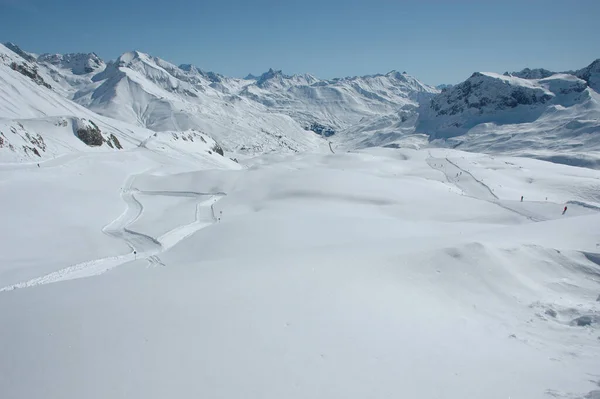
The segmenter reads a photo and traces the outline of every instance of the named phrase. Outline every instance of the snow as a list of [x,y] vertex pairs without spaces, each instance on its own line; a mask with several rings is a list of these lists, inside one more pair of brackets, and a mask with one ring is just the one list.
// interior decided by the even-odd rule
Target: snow
[[[272,70],[254,80],[232,79],[187,65],[179,67],[147,54],[133,51],[106,65],[91,53],[34,57],[13,45],[0,48],[0,235],[0,398],[162,398],[166,397],[325,398],[406,397],[433,398],[593,398],[598,396],[600,345],[600,171],[579,166],[598,167],[598,94],[594,88],[596,63],[574,74],[554,74],[543,79],[526,79],[481,72],[441,93],[403,72],[323,81],[308,74],[291,76]],[[305,128],[335,130],[326,139]],[[435,102],[444,113],[423,110]],[[99,143],[84,144],[85,133]],[[543,158],[575,167],[530,158]]]
[[59,166],[0,170],[3,211],[10,218],[3,225],[0,268],[0,343],[0,377],[2,397],[90,398],[123,397],[389,397],[575,398],[594,391],[600,347],[597,338],[600,324],[598,246],[600,172],[528,159],[490,156],[440,149],[375,149],[337,154],[269,155],[218,166],[200,161],[207,153],[181,159],[171,153],[143,147],[118,152],[86,153]]
[[[398,72],[325,80],[306,74],[290,76],[272,69],[255,79],[238,79],[203,71],[199,67],[187,64],[177,66],[157,57],[137,51],[128,52],[106,65],[94,53],[33,56],[12,44],[1,49],[7,68],[0,75],[14,75],[7,60],[30,65],[53,88],[41,93],[38,87],[11,90],[12,82],[6,79],[4,98],[23,97],[25,101],[0,104],[0,116],[12,119],[27,119],[51,116],[77,116],[98,122],[97,114],[155,132],[195,130],[213,138],[227,151],[241,157],[277,152],[328,151],[328,143],[317,133],[325,131],[336,148],[347,150],[379,146],[423,148],[432,145],[479,152],[532,157],[571,165],[600,168],[600,160],[597,155],[600,108],[596,82],[598,61],[578,71],[557,73],[538,69],[503,75],[491,72],[477,72],[464,82],[447,88],[442,92],[405,73]],[[136,137],[141,141],[153,133],[147,132]],[[28,101],[37,96],[46,101]],[[38,86],[30,80],[25,85]]]

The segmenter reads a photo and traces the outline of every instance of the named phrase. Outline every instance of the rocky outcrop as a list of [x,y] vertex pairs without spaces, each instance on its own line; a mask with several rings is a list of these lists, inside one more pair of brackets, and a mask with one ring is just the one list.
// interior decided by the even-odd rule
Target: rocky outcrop
[[575,72],[575,76],[586,81],[589,86],[595,91],[600,93],[600,59],[597,59],[587,67]]
[[112,133],[105,137],[102,133],[101,129],[93,121],[84,119],[76,119],[73,124],[73,127],[75,134],[82,142],[91,147],[99,147],[106,143],[108,147],[119,150],[124,149],[117,137]]
[[505,72],[503,76],[509,76],[516,77],[524,79],[543,79],[552,76],[557,72],[550,71],[546,69],[540,68],[532,69],[526,68],[521,71],[517,72]]
[[44,80],[38,73],[37,67],[24,63],[20,63],[12,62],[10,65],[11,69],[20,73],[25,76],[26,76],[39,85],[51,89],[51,85],[45,82]]
[[92,147],[101,146],[105,141],[98,126],[94,122],[90,121],[88,126],[77,127],[76,132],[76,136],[83,142],[87,145]]
[[335,130],[332,128],[321,124],[316,122],[315,122],[310,125],[310,126],[306,127],[306,130],[312,131],[320,135],[325,137],[329,137],[335,134]]
[[38,57],[37,62],[52,64],[57,67],[70,70],[74,75],[83,75],[102,70],[105,66],[104,62],[94,53],[72,53],[70,54],[44,54]]
[[211,149],[215,152],[221,155],[222,156],[224,156],[224,152],[222,148],[219,144],[215,142],[215,143]]
[[124,149],[123,148],[118,139],[115,135],[111,133],[106,141],[107,145],[112,148],[120,149]]
[[[456,136],[461,134],[477,124],[491,122],[500,124],[509,123],[525,123],[536,119],[555,98],[556,94],[546,87],[552,83],[545,85],[535,81],[489,73],[474,73],[469,79],[444,91],[432,99],[429,103],[422,104],[419,110],[419,118],[417,124],[417,131],[426,133],[435,138]],[[579,85],[568,83],[560,87],[579,90]]]
[[34,62],[36,61],[35,57],[34,57],[23,50],[20,47],[13,43],[8,42],[4,44],[5,46],[6,47],[24,59],[29,62]]

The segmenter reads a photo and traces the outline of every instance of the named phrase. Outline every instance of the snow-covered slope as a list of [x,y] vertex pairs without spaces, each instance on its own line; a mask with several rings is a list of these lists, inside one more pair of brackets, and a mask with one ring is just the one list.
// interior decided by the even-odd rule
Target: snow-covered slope
[[[561,74],[567,74],[576,76],[583,80],[585,80],[590,87],[600,93],[600,59],[597,59],[588,66],[576,71],[569,71],[561,72]],[[518,77],[528,79],[544,79],[558,73],[541,68],[532,69],[526,68],[519,72],[511,72],[513,73],[506,72],[505,75]]]
[[89,74],[103,70],[106,66],[103,60],[98,57],[95,53],[84,54],[80,53],[78,54],[45,54],[38,56],[37,61],[39,62],[53,65],[61,69],[66,69],[76,75],[84,75]]
[[0,171],[3,219],[0,228],[0,392],[2,398],[163,398],[167,397],[288,398],[481,398],[498,399],[593,398],[597,396],[600,319],[599,191],[600,172],[527,159],[482,156],[450,150],[372,150],[332,155],[301,154],[289,158],[277,153],[255,159],[243,170],[200,170],[190,162],[140,148],[134,151],[86,154],[67,163]]
[[415,105],[430,98],[439,91],[406,74],[393,71],[387,74],[329,80],[329,81],[320,80],[310,75],[298,75],[288,76],[279,71],[274,71],[272,69],[262,75],[252,84],[246,86],[240,95],[250,98],[267,106],[271,109],[288,114],[308,129],[320,125],[335,132],[344,130],[366,120],[384,115],[393,116],[405,105]]
[[[271,70],[254,79],[240,79],[230,78],[186,64],[178,67],[161,59],[133,50],[106,65],[94,54],[43,55],[31,60],[53,86],[53,90],[100,114],[156,131],[200,130],[213,136],[229,150],[252,154],[274,151],[301,151],[321,146],[318,135],[327,136],[385,117],[396,122],[405,119],[398,113],[402,109],[413,109],[422,101],[426,101],[439,91],[406,74],[393,71],[387,74],[328,80],[321,80],[307,74],[288,76],[279,71]],[[24,57],[29,54],[17,49]]]
[[[591,167],[600,167],[600,139],[596,133],[600,131],[599,60],[578,71],[557,73],[541,68],[509,73],[475,73],[463,83],[438,89],[425,85],[415,78],[395,71],[385,74],[327,80],[322,80],[308,74],[290,76],[272,69],[259,76],[250,75],[245,79],[231,78],[187,64],[176,66],[159,58],[135,51],[125,53],[115,61],[106,64],[93,53],[35,56],[9,43],[7,51],[17,58],[18,70],[55,93],[42,93],[42,98],[59,94],[98,114],[157,132],[178,132],[193,130],[216,139],[224,150],[244,157],[273,152],[298,152],[327,149],[327,140],[341,151],[378,146],[420,148],[426,146],[450,146],[473,151],[526,156]],[[4,116],[19,119],[39,116],[36,94],[26,93],[24,102],[18,107],[6,100]],[[74,103],[46,98],[43,115],[76,116],[88,120],[95,120],[89,115],[80,115],[81,107],[67,112],[57,112],[57,107],[73,109]],[[5,89],[5,99],[18,94]],[[23,145],[29,146],[32,141],[26,138]]]
[[[221,148],[212,138],[199,132],[162,132],[157,135],[152,131],[99,115],[84,107],[75,103],[64,97],[55,90],[53,79],[47,74],[48,70],[34,61],[27,61],[20,55],[0,45],[0,163],[15,162],[26,162],[41,163],[61,156],[78,157],[83,153],[128,150],[141,146],[155,150],[195,159],[196,163],[203,160],[211,164],[234,163],[212,148]],[[186,141],[186,145],[178,144]]]
[[476,73],[464,82],[444,91],[429,102],[421,105],[416,127],[416,133],[424,133],[434,140],[434,145],[445,145],[478,152],[498,153],[529,156],[583,166],[600,167],[600,134],[600,95],[588,82],[594,83],[594,64],[576,74],[555,74],[539,79],[534,77],[547,75],[539,70],[520,74],[528,78],[490,73]]
[[[600,171],[534,160],[423,147],[436,144],[489,152],[531,156],[594,166],[598,158],[598,102],[594,66],[573,74],[511,76],[483,73],[440,93],[401,73],[323,81],[309,75],[287,76],[275,71],[250,79],[232,79],[188,65],[177,66],[140,52],[129,52],[105,66],[91,55],[39,56],[0,45],[0,263],[0,398],[66,398],[196,397],[259,398],[411,398],[570,399],[597,398],[600,319]],[[407,148],[355,150],[367,146],[413,147]]]
[[319,147],[319,137],[308,133],[287,115],[271,113],[262,105],[238,96],[229,94],[239,84],[239,80],[225,80],[214,82],[216,76],[200,73],[196,68],[188,67],[181,68],[159,59],[139,52],[130,52],[123,55],[102,72],[93,77],[94,86],[80,90],[74,97],[75,101],[98,113],[157,131],[176,131],[195,129],[209,134],[220,142],[227,150],[252,153],[275,151],[296,152]]
[[130,148],[152,133],[118,121],[110,121],[63,97],[53,90],[52,81],[36,63],[28,61],[0,44],[0,162],[24,161],[37,162],[65,154],[79,151],[108,150],[117,150],[124,147]]

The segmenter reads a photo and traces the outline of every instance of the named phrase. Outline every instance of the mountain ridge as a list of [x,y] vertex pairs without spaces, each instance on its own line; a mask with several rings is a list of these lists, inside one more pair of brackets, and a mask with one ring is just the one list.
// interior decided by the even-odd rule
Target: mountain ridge
[[[259,76],[250,74],[245,78],[228,77],[214,72],[207,72],[192,64],[175,65],[158,57],[138,51],[125,52],[115,60],[106,63],[94,53],[33,55],[10,43],[5,47],[22,59],[23,65],[16,61],[13,70],[28,74],[60,95],[98,114],[156,132],[197,130],[213,137],[229,152],[250,155],[268,152],[300,152],[318,148],[331,141],[340,148],[349,150],[372,146],[457,146],[469,150],[503,152],[550,159],[542,150],[565,151],[575,159],[582,153],[599,149],[595,132],[600,132],[598,89],[600,82],[600,59],[579,70],[560,73],[541,68],[501,74],[477,71],[460,84],[432,87],[405,72],[394,70],[385,73],[329,79],[320,79],[308,73],[289,75],[278,69],[270,68]],[[554,123],[551,136],[547,127]]]

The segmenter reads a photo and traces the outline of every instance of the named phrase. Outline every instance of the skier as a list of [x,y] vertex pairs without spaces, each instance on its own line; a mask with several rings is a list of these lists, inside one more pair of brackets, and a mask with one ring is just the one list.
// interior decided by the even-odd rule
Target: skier
[[523,202],[524,197],[522,195],[521,198],[521,202]]
[[565,206],[563,211],[562,214],[563,216],[565,214],[567,210],[567,206]]

